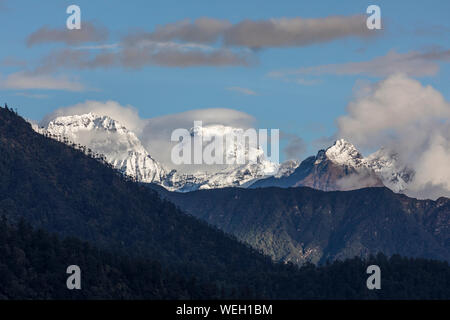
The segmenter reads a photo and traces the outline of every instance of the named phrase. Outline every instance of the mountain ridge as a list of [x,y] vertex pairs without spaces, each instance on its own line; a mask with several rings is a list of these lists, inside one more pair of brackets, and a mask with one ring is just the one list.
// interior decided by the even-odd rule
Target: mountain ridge
[[[337,262],[318,268],[307,263],[302,270],[289,263],[275,264],[249,245],[238,242],[236,238],[176,209],[173,205],[160,199],[154,192],[124,176],[104,161],[87,156],[81,151],[34,132],[29,124],[8,109],[0,108],[0,202],[0,215],[13,222],[24,219],[34,227],[43,229],[61,236],[74,236],[112,254],[155,260],[172,275],[162,295],[144,293],[152,285],[146,282],[144,286],[134,282],[147,297],[174,295],[184,299],[189,297],[182,287],[197,285],[198,290],[192,297],[224,297],[244,299],[318,299],[357,298],[361,299],[431,297],[448,298],[448,263],[418,259],[401,258],[395,255],[389,258],[382,254],[363,260],[357,258]],[[52,246],[41,233],[34,233],[40,237],[35,242],[31,231],[19,227],[19,231],[5,238],[6,232],[0,232],[0,251],[7,254],[0,254],[0,296],[19,298],[38,297],[33,291],[38,283],[43,299],[67,297],[59,294],[61,277],[45,273],[54,271],[59,275],[61,265],[72,264],[59,255],[65,249],[57,246],[56,238],[51,236]],[[87,276],[107,287],[94,288],[98,295],[116,281],[154,281],[159,279],[146,276],[141,264],[124,264],[116,259],[124,269],[114,271],[115,279],[102,279],[95,271]],[[227,204],[239,204],[239,196],[263,191],[262,197],[253,201],[263,209],[269,204],[280,208],[286,199],[280,198],[274,204],[266,194],[274,188],[258,189],[227,188],[175,194],[179,196],[215,192],[237,194],[238,198]],[[369,292],[365,286],[367,264],[379,264],[383,269],[383,290]],[[445,220],[448,216],[444,213],[430,218],[424,214],[421,219],[440,236],[442,242],[448,241]],[[257,210],[252,215],[273,221],[279,211],[269,214]],[[113,267],[118,265],[104,260],[102,254],[89,260],[99,267],[105,262]],[[220,217],[219,206],[228,210],[226,206],[217,201],[213,205]],[[439,199],[440,208],[447,210],[447,199]],[[328,193],[302,188],[313,195]],[[398,282],[404,283],[405,291],[398,292]],[[405,207],[412,210],[416,205],[407,201]],[[124,286],[117,294],[128,293]],[[139,291],[131,291],[135,298],[139,296]],[[281,189],[283,193],[297,188]],[[438,281],[429,275],[440,275]],[[58,264],[54,256],[63,258]],[[246,223],[255,226],[250,218]],[[76,251],[81,246],[71,246]],[[238,211],[228,211],[234,215]],[[28,276],[33,276],[31,283]]]
[[249,188],[253,188],[274,186],[284,188],[289,187],[306,186],[325,191],[335,191],[339,190],[343,191],[369,187],[380,187],[385,186],[397,193],[403,192],[407,189],[407,185],[414,173],[406,168],[398,169],[395,153],[391,152],[383,148],[372,154],[364,158],[354,145],[343,139],[338,139],[333,145],[326,149],[319,150],[316,155],[306,158],[289,176],[278,177],[274,176],[259,180],[250,185]]
[[[239,165],[231,165],[214,173],[198,172],[194,174],[186,173],[181,173],[174,169],[170,170],[166,168],[151,156],[134,133],[129,130],[117,121],[107,116],[103,116],[92,113],[87,114],[57,117],[49,122],[46,126],[41,128],[32,126],[38,133],[58,138],[66,137],[68,143],[79,143],[88,147],[94,151],[105,156],[106,160],[117,169],[141,182],[148,183],[158,183],[169,189],[183,192],[204,189],[217,188],[231,186],[242,186],[252,181],[277,172],[278,165],[267,160],[261,149],[249,148],[248,153],[254,155],[257,161]],[[216,125],[199,128],[195,127],[191,129],[191,135],[208,136],[217,131],[224,132],[242,130],[235,128]],[[230,159],[237,156],[231,152],[225,156]]]
[[152,185],[161,195],[189,213],[231,234],[269,255],[277,261],[290,261],[300,264],[307,262],[323,263],[328,260],[343,259],[355,256],[364,256],[379,251],[389,254],[399,253],[404,256],[421,257],[437,257],[450,261],[450,199],[442,198],[437,201],[411,199],[404,195],[395,193],[385,187],[360,189],[349,191],[323,191],[305,187],[286,188],[270,187],[250,189],[234,188],[227,188],[211,190],[201,190],[183,194],[171,192]]
[[[325,191],[340,190],[351,190],[361,188],[386,186],[396,192],[404,192],[415,174],[406,168],[398,169],[395,153],[383,148],[364,158],[355,146],[343,139],[339,139],[330,147],[319,151],[315,157],[310,157],[301,162],[289,160],[276,166],[265,159],[262,150],[249,148],[248,152],[256,156],[258,162],[239,165],[230,165],[211,173],[202,172],[190,173],[181,173],[176,170],[168,170],[149,154],[135,134],[116,121],[108,117],[88,113],[88,114],[58,117],[48,122],[47,127],[35,129],[38,132],[55,137],[67,137],[69,141],[84,144],[99,153],[105,155],[107,161],[120,171],[143,183],[157,183],[172,191],[188,192],[196,190],[229,187],[238,187],[251,188],[269,186],[287,187],[292,186],[308,186]],[[217,132],[222,133],[240,129],[218,125],[211,125],[206,127],[193,127],[190,131],[191,135],[210,136]],[[225,155],[229,158],[235,156],[236,146]],[[89,139],[83,139],[80,128],[84,130]]]

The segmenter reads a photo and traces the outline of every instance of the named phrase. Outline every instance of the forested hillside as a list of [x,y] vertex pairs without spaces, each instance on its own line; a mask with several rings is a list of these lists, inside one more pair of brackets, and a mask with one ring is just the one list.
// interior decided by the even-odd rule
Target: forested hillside
[[[366,260],[356,258],[319,267],[308,264],[299,269],[292,265],[285,265],[266,277],[263,272],[249,274],[247,279],[240,288],[231,288],[224,283],[204,283],[194,277],[189,279],[180,274],[170,273],[157,262],[143,259],[114,255],[94,247],[90,244],[73,237],[61,239],[42,230],[33,230],[24,220],[11,227],[4,217],[0,222],[0,299],[242,299],[256,298],[321,299],[450,299],[450,266],[445,262],[433,261],[421,259],[406,259],[396,255],[389,259],[381,254]],[[77,263],[81,267],[82,290],[68,290],[65,285],[68,276],[65,272],[69,261]],[[381,290],[370,291],[366,287],[366,267],[372,263],[381,267]]]
[[187,212],[219,228],[269,255],[275,260],[288,261],[299,264],[307,262],[324,263],[328,260],[351,258],[355,256],[365,257],[378,252],[382,252],[388,255],[399,254],[403,256],[430,258],[450,261],[450,199],[441,198],[436,201],[412,199],[400,194],[396,194],[386,188],[371,188],[342,192],[338,191],[326,192],[305,187],[289,188],[284,189],[275,187],[251,189],[229,188],[210,190],[203,190],[186,193],[169,192],[155,184],[149,186],[159,191],[162,196],[170,200]]
[[[1,221],[0,240],[0,298],[20,299],[25,298],[103,298],[143,298],[154,299],[177,298],[260,298],[264,299],[339,298],[448,298],[450,270],[447,263],[427,260],[411,260],[395,257],[388,259],[381,255],[366,261],[357,259],[334,263],[320,268],[310,265],[299,268],[291,264],[275,264],[267,257],[232,237],[182,212],[169,202],[161,200],[156,192],[125,178],[118,172],[98,160],[88,157],[82,152],[34,132],[29,124],[9,109],[0,108],[0,216],[6,217]],[[80,292],[66,292],[66,267],[73,264],[81,266],[84,281]],[[366,286],[366,266],[373,263],[379,264],[382,270],[382,291],[369,291]]]

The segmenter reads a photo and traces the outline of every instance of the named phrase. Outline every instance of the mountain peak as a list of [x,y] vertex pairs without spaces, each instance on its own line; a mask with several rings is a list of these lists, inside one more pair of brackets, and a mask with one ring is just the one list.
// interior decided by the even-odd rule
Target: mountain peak
[[66,137],[71,141],[81,144],[106,157],[107,161],[120,171],[134,177],[142,182],[159,182],[166,173],[164,167],[151,157],[137,136],[116,120],[106,116],[90,112],[85,114],[65,116],[60,116],[49,122],[45,131],[56,136]]
[[328,159],[338,164],[347,165],[352,165],[354,166],[359,164],[363,158],[362,154],[358,151],[354,145],[344,139],[337,139],[334,144],[325,151],[325,154]]
[[123,133],[127,133],[128,131],[122,124],[108,116],[95,114],[95,113],[90,112],[84,114],[76,115],[60,116],[49,122],[48,127],[69,127],[75,130],[86,130],[103,129],[111,131],[120,131]]

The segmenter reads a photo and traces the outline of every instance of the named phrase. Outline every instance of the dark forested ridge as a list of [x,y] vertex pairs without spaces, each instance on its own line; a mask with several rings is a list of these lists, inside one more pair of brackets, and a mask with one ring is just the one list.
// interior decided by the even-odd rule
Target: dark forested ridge
[[[241,299],[265,299],[270,298],[305,299],[450,299],[450,266],[445,262],[417,259],[406,259],[396,255],[389,258],[381,254],[362,260],[358,258],[340,261],[320,267],[308,263],[301,268],[290,265],[281,266],[271,273],[260,272],[256,274],[250,274],[241,287],[230,287],[225,283],[201,282],[195,277],[186,279],[182,275],[165,271],[159,263],[145,259],[113,255],[73,237],[63,239],[42,230],[33,230],[24,220],[11,227],[3,217],[0,222],[0,299]],[[82,290],[67,290],[66,285],[66,270],[68,261],[76,261],[81,268]],[[366,267],[373,264],[378,265],[382,271],[381,276],[381,290],[369,291],[366,286]]]
[[436,201],[413,199],[393,192],[386,188],[370,188],[341,192],[325,192],[304,187],[282,189],[274,187],[253,189],[231,188],[195,191],[187,193],[168,192],[160,187],[152,185],[152,189],[157,189],[161,194],[187,212],[219,228],[269,255],[275,259],[301,264],[305,262],[322,263],[328,260],[343,259],[383,252],[388,255],[397,254],[404,256],[430,258],[450,261],[450,199],[441,198]]
[[[81,241],[74,237],[65,238],[61,240],[57,235],[50,234],[42,230],[33,230],[31,226],[22,220],[16,225],[11,226],[4,217],[0,222],[0,299],[145,299],[176,299],[185,298],[206,299],[212,294],[217,294],[217,289],[208,284],[204,284],[184,278],[179,275],[164,270],[158,262],[142,259],[116,255],[98,249],[86,242]],[[81,268],[82,290],[68,290],[66,286],[66,280],[69,275],[64,273],[71,262],[77,264]]]
[[4,215],[11,221],[17,221],[22,217],[33,226],[65,236],[74,236],[93,243],[100,248],[159,261],[170,268],[187,276],[196,275],[207,281],[227,281],[237,285],[246,276],[247,272],[274,268],[269,259],[217,229],[212,228],[205,223],[183,213],[170,203],[161,200],[156,192],[127,179],[107,165],[87,156],[82,152],[34,132],[29,123],[10,111],[0,108],[0,216]]
[[[140,298],[155,299],[184,298],[259,298],[263,299],[338,298],[364,299],[369,298],[435,298],[448,299],[450,270],[447,263],[422,259],[410,260],[396,256],[388,259],[381,255],[366,261],[355,259],[318,267],[309,264],[299,268],[291,264],[276,264],[259,252],[201,221],[178,210],[173,204],[161,200],[156,192],[127,179],[107,165],[89,157],[77,150],[34,132],[29,124],[10,110],[0,108],[0,216],[4,216],[0,226],[0,297],[13,299],[82,298]],[[379,264],[382,270],[382,290],[371,291],[366,288],[366,266],[373,263]],[[77,263],[82,269],[82,288],[79,292],[66,290],[66,267]]]

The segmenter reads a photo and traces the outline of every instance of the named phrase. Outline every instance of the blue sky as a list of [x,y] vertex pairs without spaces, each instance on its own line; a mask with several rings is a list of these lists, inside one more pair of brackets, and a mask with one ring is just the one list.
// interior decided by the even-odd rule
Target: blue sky
[[[450,34],[450,1],[379,1],[373,2],[357,1],[137,1],[0,1],[0,16],[2,23],[0,34],[2,46],[0,53],[0,92],[1,100],[18,107],[20,115],[37,121],[55,109],[89,100],[105,101],[110,100],[137,108],[142,118],[149,118],[196,109],[211,108],[229,108],[247,113],[256,118],[258,128],[277,128],[300,137],[305,141],[307,148],[305,155],[315,153],[318,139],[334,135],[337,130],[335,120],[346,113],[346,108],[361,83],[381,81],[387,74],[382,72],[378,75],[373,66],[361,66],[364,71],[354,71],[354,66],[345,65],[331,70],[317,72],[316,66],[337,65],[371,61],[392,52],[403,55],[415,52],[423,55],[413,61],[425,69],[409,75],[425,85],[431,85],[449,101],[450,68],[448,55]],[[253,62],[249,65],[197,65],[186,67],[160,65],[151,63],[132,69],[117,65],[87,69],[65,66],[46,73],[46,77],[60,77],[82,85],[82,89],[72,90],[34,87],[29,81],[19,86],[8,82],[8,77],[16,73],[36,71],[43,58],[53,52],[66,48],[78,50],[80,46],[117,44],[127,35],[140,31],[152,34],[156,27],[189,19],[206,17],[219,20],[225,20],[234,25],[244,20],[267,21],[272,18],[302,18],[319,19],[337,15],[343,16],[366,15],[366,9],[371,3],[381,7],[383,30],[372,30],[374,35],[337,37],[328,41],[265,47],[257,50],[243,46],[231,46],[230,50],[249,55]],[[88,22],[108,30],[108,37],[99,42],[68,44],[49,41],[27,47],[27,37],[45,26],[53,30],[64,29],[67,17],[66,8],[72,4],[80,5],[83,23]],[[216,43],[207,43],[214,48],[221,49],[223,45]],[[432,52],[442,58],[428,58]],[[170,39],[178,44],[184,39]],[[103,52],[120,50],[114,47]],[[100,51],[83,49],[94,54]],[[281,74],[275,78],[274,71]],[[434,66],[439,69],[430,71]]]

